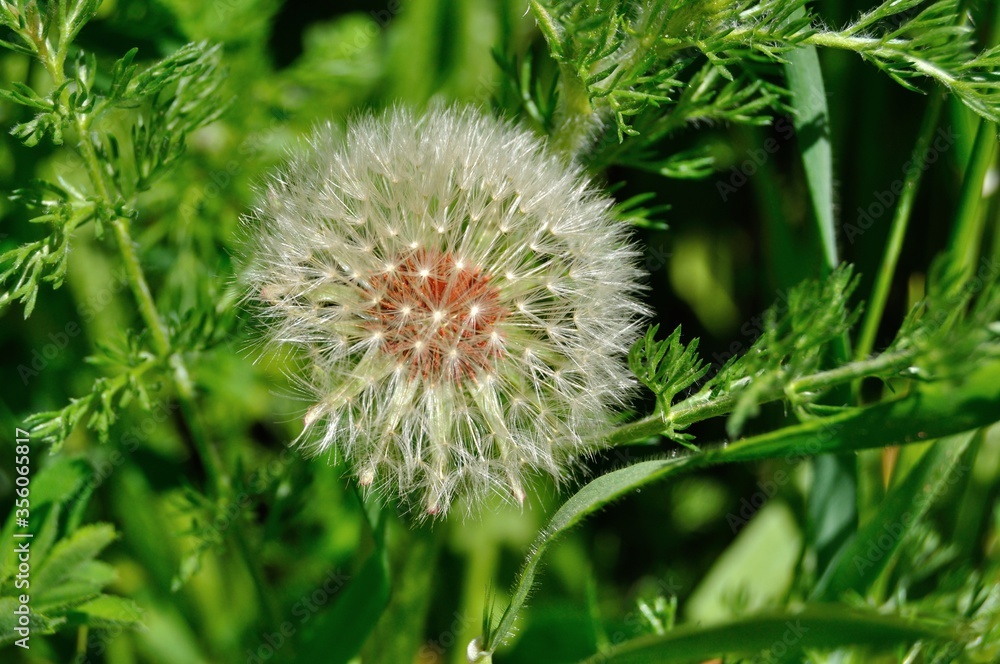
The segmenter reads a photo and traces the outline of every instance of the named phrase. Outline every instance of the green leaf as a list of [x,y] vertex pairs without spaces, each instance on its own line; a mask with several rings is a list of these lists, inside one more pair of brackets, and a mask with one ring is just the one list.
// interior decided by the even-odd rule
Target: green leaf
[[59,542],[48,557],[35,573],[33,580],[34,585],[43,589],[52,587],[76,573],[78,566],[92,559],[116,538],[115,529],[109,524],[92,524],[81,528]]
[[808,607],[798,612],[758,614],[741,620],[706,628],[696,625],[686,625],[661,635],[654,635],[637,638],[588,659],[585,663],[642,664],[683,664],[705,661],[729,655],[750,657],[763,652],[769,657],[807,648],[832,649],[848,646],[864,646],[883,651],[900,645],[926,640],[955,642],[960,635],[954,630],[924,619],[911,619],[882,614],[870,609],[853,609],[837,606],[820,605]]
[[[963,185],[948,243],[948,261],[944,266],[940,280],[943,285],[953,284],[956,289],[965,285],[966,281],[974,276],[984,234],[987,227],[987,213],[981,211],[985,204],[983,192],[989,174],[994,167],[997,147],[997,125],[991,122],[980,121],[972,151],[963,176]],[[1000,60],[996,67],[1000,70]]]
[[[213,60],[217,57],[219,47],[209,47],[207,43],[187,43],[165,58],[155,63],[139,74],[132,77],[121,97],[125,99],[142,97],[156,94],[168,86],[185,78],[197,79],[217,66]],[[119,84],[129,72],[134,53],[129,51],[115,66],[114,72],[119,72]]]
[[132,63],[138,51],[138,48],[133,48],[117,61],[113,67],[112,74],[112,81],[108,93],[108,99],[113,102],[119,100],[127,94],[129,85],[136,73],[138,66]]
[[827,269],[832,270],[839,264],[834,217],[834,184],[832,153],[829,132],[829,120],[825,87],[816,48],[811,46],[803,46],[786,54],[787,61],[784,66],[789,88],[792,94],[793,118],[815,218]]
[[511,593],[512,598],[485,649],[491,651],[512,633],[517,615],[526,601],[543,554],[555,539],[589,515],[617,499],[649,483],[687,471],[717,464],[775,458],[796,459],[828,452],[847,452],[924,441],[986,426],[1000,420],[1000,362],[992,361],[952,384],[929,383],[917,386],[910,394],[895,401],[847,411],[730,443],[713,446],[702,451],[670,459],[641,462],[601,476],[588,483],[562,505],[536,539]]
[[115,596],[103,595],[78,606],[68,613],[68,620],[74,624],[81,624],[99,628],[105,628],[120,625],[134,625],[140,622],[142,615],[141,611],[135,603],[125,598]]
[[358,654],[369,633],[373,630],[389,600],[389,578],[387,553],[384,547],[379,545],[336,600],[332,607],[312,620],[308,630],[303,630],[297,656],[298,661],[323,662],[330,664],[346,664]]
[[813,591],[813,598],[834,600],[851,591],[864,595],[869,591],[892,560],[909,533],[922,518],[937,497],[951,480],[952,474],[976,432],[970,432],[936,441],[924,454],[902,482],[893,488],[876,513],[839,552]]
[[[15,629],[19,624],[19,615],[14,613],[21,605],[17,597],[1,597],[0,602],[0,647],[9,644],[22,637]],[[35,636],[53,633],[58,625],[66,621],[62,618],[50,619],[32,611],[28,616],[30,633]]]
[[815,554],[817,569],[821,572],[828,568],[836,554],[857,531],[857,463],[855,458],[849,455],[831,454],[817,456],[812,461],[813,480],[809,489],[806,520],[810,527],[807,533],[809,545]]
[[0,89],[0,98],[9,102],[23,105],[36,110],[45,111],[52,111],[55,107],[51,100],[40,97],[33,89],[22,83],[18,82],[12,82],[10,90]]
[[96,560],[88,560],[78,565],[70,575],[59,582],[57,586],[41,588],[34,596],[33,608],[47,614],[78,605],[83,602],[98,597],[103,589],[118,578],[114,568],[107,564]]
[[729,513],[727,519],[728,525],[734,529],[745,525],[722,553],[718,556],[685,603],[686,621],[701,624],[717,623],[724,619],[734,619],[747,612],[758,611],[780,604],[793,579],[803,543],[803,537],[791,509],[781,500],[768,501],[755,515]]
[[[29,530],[34,536],[31,541],[32,553],[35,560],[40,561],[46,557],[59,532],[59,520],[63,511],[62,506],[72,502],[76,507],[87,502],[82,495],[84,488],[91,475],[91,467],[84,459],[61,456],[54,459],[40,470],[32,479],[29,498],[32,509],[31,526]],[[16,563],[12,547],[0,547],[0,581],[8,580]],[[5,541],[10,541],[15,525],[15,514],[12,510],[1,534]]]
[[644,337],[636,341],[629,353],[629,366],[639,381],[656,394],[658,407],[664,412],[668,412],[674,396],[697,382],[708,372],[709,367],[697,356],[698,338],[686,345],[681,342],[681,329],[679,325],[668,338],[662,341],[654,340],[660,325],[655,325],[649,329]]
[[66,456],[58,456],[47,465],[32,479],[31,492],[33,502],[37,505],[52,503],[64,503],[74,500],[92,476],[93,472],[92,467],[85,459]]
[[41,525],[31,543],[32,555],[38,560],[43,560],[47,557],[59,534],[60,518],[62,514],[62,502],[46,504],[39,501],[32,512],[32,521],[41,518]]

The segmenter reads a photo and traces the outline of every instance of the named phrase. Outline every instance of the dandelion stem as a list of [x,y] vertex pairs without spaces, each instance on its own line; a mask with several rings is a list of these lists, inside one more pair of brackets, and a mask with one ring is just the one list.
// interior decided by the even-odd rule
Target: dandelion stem
[[[416,661],[419,649],[423,641],[424,629],[431,599],[436,564],[442,538],[429,527],[414,527],[396,520],[389,523],[388,543],[390,547],[392,594],[389,603],[369,639],[363,652],[363,661],[367,664],[394,664]],[[457,635],[450,634],[448,640],[453,642]]]

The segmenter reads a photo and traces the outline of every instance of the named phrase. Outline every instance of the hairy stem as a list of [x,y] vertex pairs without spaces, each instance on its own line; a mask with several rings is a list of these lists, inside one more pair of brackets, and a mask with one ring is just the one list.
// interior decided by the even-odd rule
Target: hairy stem
[[598,126],[598,113],[591,104],[586,86],[577,73],[568,65],[561,65],[561,93],[555,117],[555,125],[552,131],[550,144],[557,152],[574,161],[587,147]]
[[[733,410],[739,399],[739,389],[731,390],[724,393],[700,392],[677,403],[666,414],[656,413],[616,428],[606,439],[611,446],[630,444],[657,435],[683,429],[696,422],[727,414]],[[776,385],[765,391],[759,396],[761,404],[785,398],[793,399],[797,396],[805,397],[867,376],[892,374],[907,368],[914,358],[914,351],[909,350],[884,354],[870,359],[850,363],[843,366],[800,377],[782,385]]]
[[[184,425],[207,476],[209,494],[218,499],[226,498],[231,488],[231,481],[218,449],[212,443],[201,421],[196,404],[195,388],[184,359],[172,346],[168,329],[158,311],[139,258],[135,242],[130,233],[130,219],[116,214],[110,222],[114,238],[138,312],[150,336],[150,343],[157,356],[168,361]],[[72,111],[70,119],[78,134],[78,145],[85,169],[96,193],[107,209],[115,209],[121,201],[115,199],[102,171],[100,162],[90,135],[93,116],[79,111]],[[252,556],[242,524],[237,523],[233,537],[251,575],[263,614],[270,624],[275,624],[277,615],[271,602],[257,556]],[[61,48],[57,53],[47,52],[39,56],[57,87],[65,82],[64,66],[65,50]],[[68,97],[70,91],[63,89],[62,101],[65,108],[71,108]]]

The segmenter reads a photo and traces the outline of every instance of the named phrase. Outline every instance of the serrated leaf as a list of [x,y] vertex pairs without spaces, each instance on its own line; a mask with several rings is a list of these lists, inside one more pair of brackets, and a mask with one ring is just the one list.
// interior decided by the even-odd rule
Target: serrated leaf
[[[0,600],[0,647],[10,644],[23,636],[15,630],[20,626],[19,615],[15,613],[21,605],[17,598],[3,596]],[[28,615],[30,634],[36,636],[54,633],[57,626],[65,622],[63,618],[51,619],[31,611]]]
[[48,613],[61,609],[66,609],[98,596],[104,588],[116,580],[117,574],[112,566],[96,560],[88,560],[78,565],[70,576],[60,581],[58,586],[45,588],[35,594],[33,604],[35,609],[43,613]]
[[[36,560],[42,560],[48,553],[59,531],[59,519],[62,513],[62,505],[72,501],[77,507],[87,501],[79,495],[90,476],[91,470],[87,461],[63,456],[54,459],[40,470],[32,479],[31,490],[29,500],[32,507],[31,532],[35,534],[31,542],[32,552]],[[0,581],[9,578],[16,562],[12,547],[0,547]],[[5,541],[10,541],[15,525],[15,514],[12,510],[5,524],[2,535]]]
[[68,614],[68,621],[72,624],[85,625],[97,628],[104,628],[123,625],[135,625],[141,622],[142,613],[139,607],[132,601],[126,598],[108,595],[103,595],[75,607]]
[[658,405],[663,412],[669,411],[671,401],[676,394],[688,388],[702,378],[709,369],[697,354],[698,342],[697,338],[685,346],[681,341],[681,329],[679,325],[668,338],[662,341],[654,340],[659,327],[655,325],[647,331],[646,335],[635,343],[629,353],[629,364],[633,372],[642,383],[657,395]]
[[67,502],[74,499],[92,477],[93,469],[86,460],[67,456],[58,456],[46,465],[42,469],[32,480],[31,492],[33,501],[37,504]]
[[68,536],[53,547],[51,554],[37,570],[33,578],[33,584],[40,589],[47,589],[76,574],[81,564],[92,559],[116,538],[115,529],[109,524],[93,524],[82,527]]

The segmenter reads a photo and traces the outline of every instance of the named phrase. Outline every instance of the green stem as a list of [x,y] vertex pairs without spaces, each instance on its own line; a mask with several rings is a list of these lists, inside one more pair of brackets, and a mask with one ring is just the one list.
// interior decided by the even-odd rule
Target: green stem
[[154,350],[160,357],[168,357],[171,353],[171,346],[168,332],[157,310],[149,287],[139,261],[134,242],[129,232],[127,219],[116,218],[111,223],[115,239],[129,285],[136,303],[139,314],[150,333],[150,340]]
[[[129,232],[127,219],[119,217],[112,220],[111,224],[126,276],[140,315],[150,333],[151,343],[155,352],[162,358],[169,358],[173,380],[184,420],[188,428],[191,439],[204,466],[212,493],[217,496],[222,495],[230,484],[218,451],[209,441],[200,422],[195,405],[194,388],[182,357],[172,349],[167,328],[158,312],[136,252],[135,244]],[[84,158],[102,196],[107,201],[107,191],[97,169],[95,153],[88,139],[82,138],[81,143],[91,148],[83,150]]]
[[[157,309],[136,250],[136,245],[130,233],[129,219],[117,215],[110,222],[125,274],[139,314],[150,334],[150,342],[157,356],[168,361],[183,421],[196,452],[205,470],[210,494],[218,499],[226,497],[231,489],[231,480],[218,450],[211,442],[203,426],[196,406],[195,389],[183,357],[173,349],[168,329]],[[76,113],[72,119],[79,136],[79,148],[88,175],[100,199],[111,209],[116,203],[101,170],[99,160],[90,137],[90,117]],[[270,600],[264,578],[256,557],[251,554],[242,525],[237,523],[233,536],[252,578],[262,611],[270,624],[277,624],[277,614]],[[60,66],[50,62],[49,70],[58,85],[65,80]]]
[[591,103],[587,87],[580,73],[567,64],[563,46],[565,30],[545,6],[536,0],[529,0],[529,6],[554,58],[560,62],[560,95],[550,135],[550,146],[571,161],[575,160],[586,148],[597,126],[597,113]]
[[[616,428],[606,439],[610,446],[624,445],[674,430],[680,430],[694,423],[731,412],[739,399],[739,391],[730,390],[713,398],[710,393],[698,393],[678,403],[665,414],[656,413]],[[759,398],[761,403],[823,391],[867,376],[892,374],[908,367],[914,359],[914,351],[899,351],[882,355],[798,378],[784,385],[780,384],[762,393]]]
[[[160,357],[169,360],[181,410],[195,448],[205,468],[213,495],[220,496],[230,483],[217,450],[209,441],[197,415],[194,396],[194,388],[182,356],[173,352],[168,330],[158,311],[139,259],[129,227],[129,219],[117,215],[111,222],[114,237],[138,311],[150,334],[150,341],[156,354]],[[79,146],[86,170],[100,198],[110,207],[115,204],[100,168],[99,160],[89,135],[90,128],[89,119],[78,114],[73,118],[79,135]]]
[[[387,533],[391,560],[391,594],[389,603],[363,649],[363,661],[367,664],[394,664],[417,661],[417,656],[423,643],[424,630],[430,605],[441,538],[427,526],[420,528],[397,521],[388,524],[392,529]],[[451,634],[449,641],[453,641],[458,635]]]
[[903,351],[883,354],[866,361],[856,362],[832,369],[820,372],[791,381],[789,388],[792,393],[799,394],[825,390],[835,386],[844,384],[865,376],[890,374],[904,369],[910,365],[914,357],[914,351]]
[[955,222],[949,244],[950,257],[944,278],[949,287],[958,287],[973,275],[982,240],[985,222],[985,216],[981,210],[983,183],[994,159],[997,144],[996,125],[986,121],[980,121],[969,164],[964,174],[962,191]]
[[916,159],[912,167],[906,174],[902,192],[892,221],[889,238],[866,311],[855,352],[856,359],[864,359],[872,352],[876,336],[883,317],[886,304],[907,230],[908,224],[925,167],[927,154],[934,136],[943,104],[944,94],[934,94],[925,113],[914,152]]
[[585,83],[581,80],[579,74],[566,64],[560,66],[561,80],[561,94],[554,120],[555,122],[550,139],[550,145],[558,152],[573,161],[586,149],[597,126],[597,113],[591,104]]
[[[915,50],[911,40],[897,39],[886,40],[876,37],[866,37],[848,33],[831,31],[818,31],[793,42],[797,45],[809,45],[853,52],[863,56],[867,60],[882,63],[904,61],[910,65],[915,72],[933,79],[955,93],[968,95],[973,94],[975,83],[968,80],[962,80],[932,61],[916,56],[921,51]],[[727,33],[727,40],[751,44],[755,42],[787,44],[788,39],[780,35],[771,35],[755,26],[737,28]]]
[[[480,617],[484,615],[484,603],[495,601],[492,593],[486,592],[484,600],[484,589],[488,588],[496,570],[499,556],[499,543],[491,526],[493,522],[486,520],[463,533],[462,540],[470,543],[465,552],[465,568],[458,616],[461,627],[457,636],[451,659],[453,664],[468,664],[468,646],[480,633]],[[480,658],[479,663],[490,660]]]
[[952,90],[966,88],[970,85],[958,79],[935,63],[916,56],[912,46],[908,40],[887,40],[871,37],[860,37],[834,32],[817,32],[804,39],[802,43],[811,45],[855,52],[862,55],[869,60],[903,60],[910,63],[916,71],[937,81]]
[[236,524],[233,534],[233,538],[236,542],[241,556],[251,577],[257,597],[266,621],[267,625],[277,625],[282,622],[267,590],[267,585],[260,565],[253,563],[260,558],[252,552],[241,524]]

